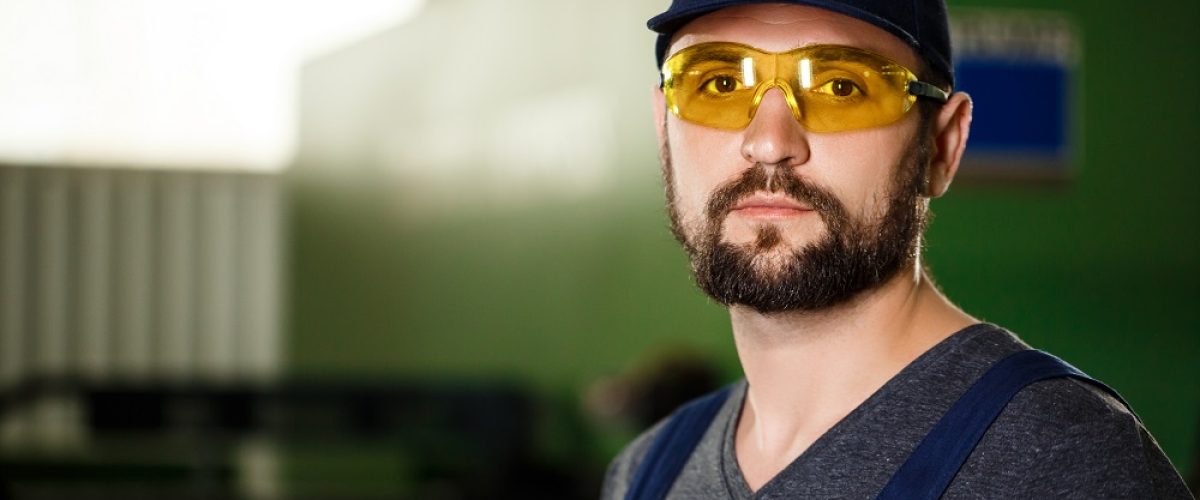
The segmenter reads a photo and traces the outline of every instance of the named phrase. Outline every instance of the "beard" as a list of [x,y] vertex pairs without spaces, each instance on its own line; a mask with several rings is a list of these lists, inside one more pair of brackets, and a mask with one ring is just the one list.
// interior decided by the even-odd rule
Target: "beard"
[[[889,187],[885,212],[875,220],[853,217],[839,199],[830,192],[803,179],[790,168],[756,165],[746,170],[737,178],[719,187],[709,199],[700,228],[685,228],[678,212],[673,183],[673,170],[667,145],[663,145],[662,158],[671,230],[688,255],[697,286],[714,300],[726,306],[742,305],[763,313],[820,311],[848,302],[861,293],[879,286],[917,261],[921,236],[927,223],[927,203],[918,195],[925,190],[925,175],[932,149],[920,133],[899,161]],[[722,240],[722,230],[725,219],[740,200],[758,191],[783,193],[810,207],[823,221],[826,231],[822,238],[798,250],[786,251],[780,229],[771,223],[759,227],[754,242],[736,245]]]

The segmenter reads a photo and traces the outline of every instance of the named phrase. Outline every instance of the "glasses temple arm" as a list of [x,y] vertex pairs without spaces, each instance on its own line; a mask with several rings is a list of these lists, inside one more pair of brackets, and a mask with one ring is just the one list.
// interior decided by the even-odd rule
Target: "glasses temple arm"
[[929,83],[918,81],[910,81],[907,86],[907,90],[909,94],[919,97],[924,97],[932,99],[942,103],[947,102],[949,95],[947,92]]

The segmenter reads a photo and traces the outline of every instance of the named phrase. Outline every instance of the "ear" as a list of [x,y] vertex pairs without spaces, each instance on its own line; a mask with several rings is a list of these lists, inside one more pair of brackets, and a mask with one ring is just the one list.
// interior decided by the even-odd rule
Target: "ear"
[[930,163],[927,195],[932,198],[940,197],[947,191],[958,169],[969,134],[973,105],[970,96],[963,92],[955,92],[941,108],[936,117],[933,156]]
[[665,144],[665,138],[663,135],[665,131],[665,121],[666,117],[665,98],[662,88],[658,85],[654,85],[652,91],[652,103],[655,122],[655,131],[658,137],[659,144]]

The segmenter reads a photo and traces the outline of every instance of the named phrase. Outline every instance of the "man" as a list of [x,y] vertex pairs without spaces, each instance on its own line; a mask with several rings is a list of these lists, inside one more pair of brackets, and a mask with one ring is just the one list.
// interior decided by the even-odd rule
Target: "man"
[[[654,101],[672,229],[688,254],[697,284],[713,299],[727,306],[745,379],[704,402],[714,414],[698,420],[693,450],[659,434],[671,421],[660,422],[628,446],[610,465],[602,498],[625,498],[632,482],[650,477],[664,483],[668,498],[875,498],[883,490],[933,427],[985,372],[1012,354],[1030,349],[1010,332],[981,322],[954,306],[935,286],[921,264],[921,241],[930,199],[944,194],[954,177],[969,133],[972,104],[966,93],[949,93],[953,82],[945,7],[941,0],[812,0],[781,3],[729,0],[678,0],[648,24],[660,34],[658,50],[663,79]],[[965,446],[963,465],[951,467],[943,498],[1191,498],[1177,473],[1132,412],[1100,385],[1080,378],[1057,377],[1018,387],[980,439]],[[667,454],[683,465],[677,472],[662,473]]]

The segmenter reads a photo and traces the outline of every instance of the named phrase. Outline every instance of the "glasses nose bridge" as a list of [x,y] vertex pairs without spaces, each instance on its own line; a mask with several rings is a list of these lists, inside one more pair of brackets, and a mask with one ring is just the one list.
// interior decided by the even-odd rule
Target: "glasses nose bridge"
[[766,93],[772,88],[779,88],[783,94],[786,102],[795,120],[802,123],[802,113],[795,92],[786,75],[782,75],[781,71],[788,66],[782,59],[787,54],[771,53],[755,57],[759,80],[754,96],[750,112],[751,120],[756,114],[760,104]]
[[776,74],[772,74],[770,78],[764,78],[759,84],[754,95],[750,116],[753,118],[756,114],[763,98],[768,91],[773,88],[778,88],[783,94],[786,102],[795,120],[802,123],[802,113],[793,88],[785,79],[781,78]]

